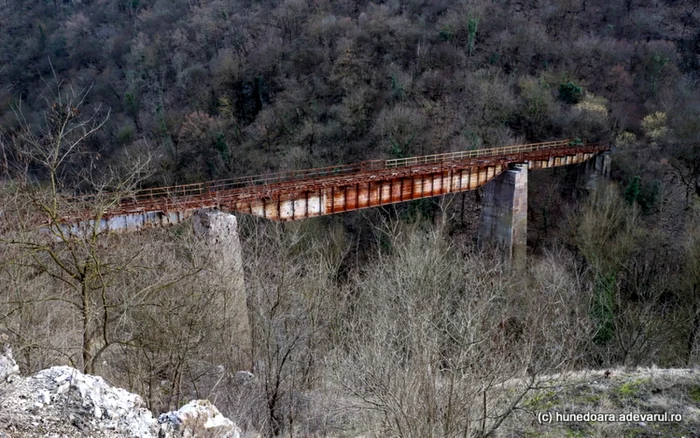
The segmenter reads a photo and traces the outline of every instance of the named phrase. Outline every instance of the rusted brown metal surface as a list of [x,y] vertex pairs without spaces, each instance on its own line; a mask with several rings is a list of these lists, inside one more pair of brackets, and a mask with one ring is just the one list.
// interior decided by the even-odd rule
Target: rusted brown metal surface
[[[285,221],[344,212],[475,189],[482,186],[516,163],[526,163],[530,169],[537,169],[581,163],[608,149],[607,145],[574,145],[568,140],[494,148],[390,160],[377,160],[348,165],[273,174],[141,190],[123,196],[119,205],[104,212],[102,228],[127,230],[178,223],[188,218],[199,208],[215,208],[254,215],[273,220]],[[89,221],[89,214],[66,218],[69,223]],[[77,200],[89,204],[90,197]]]

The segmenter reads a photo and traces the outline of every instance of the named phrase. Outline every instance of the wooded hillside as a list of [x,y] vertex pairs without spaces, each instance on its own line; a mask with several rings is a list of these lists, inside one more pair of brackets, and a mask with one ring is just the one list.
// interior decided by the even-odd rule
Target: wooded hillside
[[[165,411],[193,398],[209,398],[249,436],[507,436],[528,430],[513,424],[551,407],[556,373],[589,370],[597,379],[612,367],[694,367],[700,356],[700,8],[696,0],[493,0],[380,2],[315,0],[260,1],[224,0],[0,0],[0,333],[14,346],[19,366],[28,374],[55,364],[68,364],[141,394],[151,409]],[[478,223],[479,191],[285,224],[238,215],[246,293],[251,339],[244,347],[236,339],[240,323],[228,287],[242,279],[215,264],[218,253],[194,236],[190,225],[131,234],[71,236],[60,227],[38,229],[38,219],[59,224],[75,193],[93,193],[95,218],[118,199],[120,190],[286,170],[563,138],[612,144],[613,180],[591,192],[577,190],[575,167],[529,172],[527,266],[519,273],[498,257],[476,251],[470,231]],[[596,410],[631,408],[626,397],[644,384],[617,388],[612,401],[585,399],[578,404]],[[697,387],[692,381],[667,393],[697,412],[700,406]],[[563,426],[536,431],[562,437],[600,429]],[[694,434],[695,423],[658,429]],[[636,409],[678,405],[665,401]]]
[[697,81],[700,64],[700,12],[695,1],[492,0],[379,2],[353,1],[224,1],[158,0],[82,1],[6,0],[0,15],[0,126],[10,135],[18,122],[10,108],[21,99],[27,120],[36,121],[46,106],[40,96],[54,75],[77,88],[92,87],[86,101],[112,110],[109,122],[89,146],[105,159],[119,160],[120,154],[154,154],[160,171],[156,183],[175,183],[284,169],[321,166],[379,157],[413,155],[558,138],[612,139],[628,131],[638,137],[643,136],[642,118],[659,110],[667,114],[669,124],[686,126],[698,111]]

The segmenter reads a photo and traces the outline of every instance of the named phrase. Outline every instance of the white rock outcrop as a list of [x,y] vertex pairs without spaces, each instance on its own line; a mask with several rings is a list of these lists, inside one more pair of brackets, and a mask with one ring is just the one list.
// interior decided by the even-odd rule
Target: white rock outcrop
[[241,431],[232,421],[225,417],[207,400],[192,401],[179,410],[161,415],[157,421],[140,396],[110,385],[102,377],[83,374],[72,367],[58,366],[43,370],[30,377],[21,377],[9,347],[5,347],[0,357],[0,438],[11,437],[31,438],[46,437],[62,438],[67,437],[122,438],[128,437],[151,438],[181,438],[192,437],[215,438],[240,438]]
[[222,415],[215,406],[206,400],[197,400],[189,403],[178,410],[165,413],[160,415],[158,422],[160,425],[160,436],[171,438],[240,438],[241,432],[239,428],[230,420]]

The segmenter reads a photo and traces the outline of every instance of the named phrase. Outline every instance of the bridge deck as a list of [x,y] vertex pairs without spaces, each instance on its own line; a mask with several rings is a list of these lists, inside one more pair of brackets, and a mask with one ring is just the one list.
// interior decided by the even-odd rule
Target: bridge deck
[[[476,189],[502,173],[512,163],[527,163],[529,168],[544,168],[584,162],[600,152],[608,150],[609,146],[573,144],[568,140],[501,147],[397,159],[367,161],[355,164],[305,170],[140,190],[122,195],[118,203],[104,212],[101,226],[108,229],[127,229],[166,225],[181,222],[193,214],[198,208],[217,208],[256,215],[275,220],[293,220],[354,210],[422,198]],[[88,220],[90,214],[75,215],[68,223]],[[79,200],[89,205],[91,197],[84,197]]]

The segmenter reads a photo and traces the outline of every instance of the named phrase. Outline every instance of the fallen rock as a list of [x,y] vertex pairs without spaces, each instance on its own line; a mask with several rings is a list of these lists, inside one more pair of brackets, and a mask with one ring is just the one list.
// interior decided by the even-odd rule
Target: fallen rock
[[222,415],[215,406],[207,400],[196,400],[187,404],[178,410],[161,414],[158,420],[160,427],[159,438],[240,438],[241,432],[239,428],[230,420]]
[[243,371],[239,371],[235,373],[234,381],[238,384],[244,384],[251,381],[255,378],[254,374],[248,371],[242,370]]

